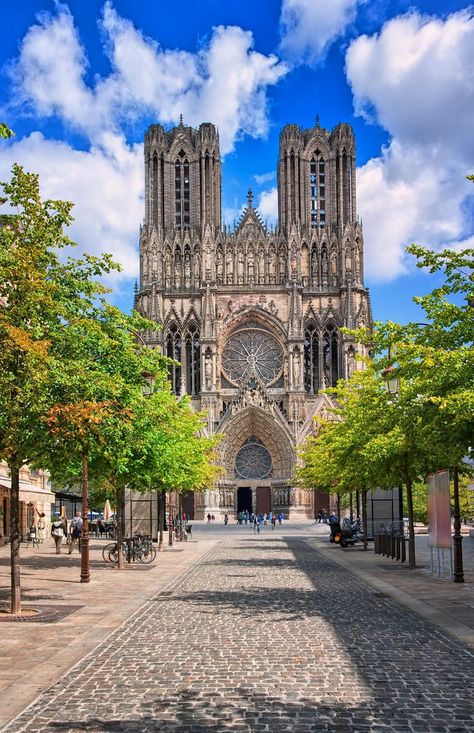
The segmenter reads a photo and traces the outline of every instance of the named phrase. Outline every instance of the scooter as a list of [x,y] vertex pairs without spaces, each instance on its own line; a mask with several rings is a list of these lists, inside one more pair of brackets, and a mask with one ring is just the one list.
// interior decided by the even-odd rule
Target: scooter
[[344,522],[342,528],[339,522],[331,524],[331,529],[330,542],[341,545],[340,547],[345,548],[349,546],[353,546],[358,542],[363,541],[363,536],[358,522],[351,523],[349,522]]

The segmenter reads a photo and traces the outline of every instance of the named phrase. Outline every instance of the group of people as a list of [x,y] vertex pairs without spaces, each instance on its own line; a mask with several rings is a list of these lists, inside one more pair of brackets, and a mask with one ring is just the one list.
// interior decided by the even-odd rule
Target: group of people
[[210,524],[215,522],[215,516],[212,514],[208,513],[207,516],[207,524],[210,525]]
[[[254,533],[260,533],[260,527],[266,525],[271,524],[273,530],[275,529],[277,522],[281,526],[285,516],[281,513],[277,515],[271,511],[267,513],[255,513],[245,510],[238,513],[236,519],[239,525],[250,525],[254,527]],[[229,520],[228,514],[225,514],[224,519],[224,524],[227,525]]]
[[68,545],[68,553],[71,554],[77,542],[78,551],[81,552],[81,544],[83,521],[80,510],[76,512],[74,517],[68,525],[67,518],[62,516],[60,512],[56,511],[51,526],[51,535],[55,543],[56,550],[56,554],[60,554],[62,544],[64,539],[69,540]]

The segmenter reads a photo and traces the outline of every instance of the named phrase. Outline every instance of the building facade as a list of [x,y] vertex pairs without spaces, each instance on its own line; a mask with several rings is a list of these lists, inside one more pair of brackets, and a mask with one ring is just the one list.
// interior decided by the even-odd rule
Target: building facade
[[371,325],[370,299],[363,278],[363,231],[356,210],[355,143],[351,126],[339,123],[331,132],[317,123],[311,130],[288,124],[281,130],[278,163],[278,225],[268,228],[254,206],[251,190],[240,221],[231,228],[221,223],[221,164],[218,132],[211,123],[203,123],[196,129],[182,124],[166,132],[161,125],[151,125],[145,136],[145,217],[140,234],[140,279],[135,296],[136,309],[160,326],[144,335],[149,344],[180,363],[169,371],[174,392],[190,394],[196,409],[207,410],[209,433],[223,433],[219,451],[225,474],[217,486],[184,502],[189,513],[199,519],[209,512],[217,517],[244,509],[281,512],[293,519],[314,517],[314,492],[291,487],[298,447],[312,429],[314,417],[328,408],[330,399],[319,392],[360,367],[355,357],[363,349],[341,333],[341,327],[362,327]]

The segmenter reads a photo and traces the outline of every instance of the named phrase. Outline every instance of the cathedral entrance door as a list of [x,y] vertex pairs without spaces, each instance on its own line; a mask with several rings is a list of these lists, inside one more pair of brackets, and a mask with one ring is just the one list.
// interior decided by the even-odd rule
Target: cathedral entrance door
[[240,487],[237,491],[237,512],[248,511],[250,514],[252,511],[252,495],[251,488],[247,487]]
[[256,492],[256,514],[267,514],[272,510],[271,501],[271,487],[257,487]]

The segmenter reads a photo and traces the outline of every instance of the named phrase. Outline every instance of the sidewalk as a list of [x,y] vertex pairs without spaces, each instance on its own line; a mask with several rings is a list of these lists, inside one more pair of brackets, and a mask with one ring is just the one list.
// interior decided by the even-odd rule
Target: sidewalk
[[374,595],[380,597],[389,596],[415,611],[424,618],[447,631],[474,649],[474,538],[464,536],[463,541],[465,584],[456,584],[447,579],[441,579],[430,574],[430,559],[427,536],[416,536],[416,549],[417,569],[410,570],[407,563],[403,564],[374,553],[373,543],[369,543],[369,549],[365,553],[361,546],[344,549],[329,543],[328,536],[329,529],[320,525],[313,525],[312,530],[316,535],[315,539],[307,541],[326,557],[349,570],[354,574],[371,585],[376,591]]
[[[0,657],[2,664],[0,679],[0,728],[28,705],[44,690],[66,675],[72,667],[155,594],[183,574],[215,545],[218,537],[179,543],[164,550],[151,565],[134,564],[120,572],[102,561],[102,548],[107,540],[91,540],[91,584],[80,584],[80,557],[76,548],[73,555],[69,556],[64,546],[61,555],[56,555],[51,539],[37,549],[21,547],[23,606],[41,610],[50,607],[52,622],[0,622]],[[0,606],[5,607],[9,601],[10,571],[9,546],[0,547]],[[59,611],[71,613],[60,620],[54,617]]]

